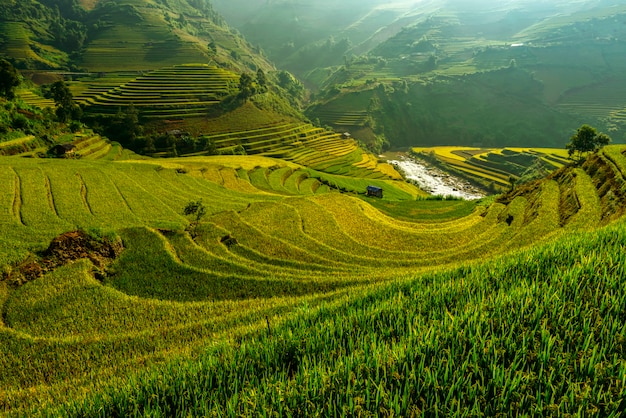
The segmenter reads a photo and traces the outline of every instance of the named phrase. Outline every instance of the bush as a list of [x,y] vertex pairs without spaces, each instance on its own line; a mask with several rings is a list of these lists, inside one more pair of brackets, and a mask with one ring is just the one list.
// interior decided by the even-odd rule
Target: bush
[[74,133],[81,131],[83,127],[81,122],[74,120],[70,122],[69,127],[70,131]]
[[14,117],[14,118],[12,122],[12,126],[14,129],[18,129],[24,131],[28,130],[30,127],[30,121],[23,115],[19,114]]

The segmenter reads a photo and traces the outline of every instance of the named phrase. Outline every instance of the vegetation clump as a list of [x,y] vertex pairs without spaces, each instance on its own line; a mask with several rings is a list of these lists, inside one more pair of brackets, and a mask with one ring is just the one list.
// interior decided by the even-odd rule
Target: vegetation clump
[[197,237],[198,233],[198,229],[201,221],[207,214],[207,207],[202,203],[202,199],[195,201],[191,201],[185,206],[183,210],[183,214],[191,218],[187,230],[193,238]]
[[59,122],[65,123],[71,120],[76,120],[80,119],[82,112],[81,108],[74,102],[72,94],[66,83],[62,80],[60,80],[55,82],[46,89],[44,95],[45,97],[53,99],[56,105],[56,109],[55,113]]
[[582,162],[586,154],[596,151],[602,147],[607,145],[611,142],[611,138],[607,135],[603,133],[599,133],[595,128],[585,124],[580,127],[574,135],[570,138],[570,142],[565,146],[571,159],[574,154],[576,162]]
[[3,97],[11,101],[15,96],[15,90],[17,86],[19,86],[21,81],[19,73],[11,63],[4,59],[0,59],[0,97]]

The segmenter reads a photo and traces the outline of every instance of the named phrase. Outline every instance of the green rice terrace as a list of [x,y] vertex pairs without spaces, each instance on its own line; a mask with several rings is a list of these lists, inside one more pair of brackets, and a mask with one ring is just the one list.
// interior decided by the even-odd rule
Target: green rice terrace
[[[624,34],[625,5],[558,0],[535,11],[535,2],[494,5],[477,1],[467,4],[380,2],[216,2],[230,7],[243,32],[229,26],[207,0],[70,0],[61,2],[12,0],[0,5],[0,58],[5,58],[0,123],[0,417],[526,417],[623,417],[626,411],[626,145],[619,145],[626,130]],[[588,152],[577,144],[555,149],[581,123],[598,125],[619,143]],[[425,177],[468,194],[448,195],[418,182]],[[605,146],[608,135],[593,134]]]
[[[544,179],[527,183],[495,198],[478,201],[415,199],[423,193],[404,182],[324,173],[294,162],[263,156],[224,156],[157,159],[135,159],[100,138],[86,134],[75,142],[82,159],[0,158],[0,248],[2,272],[0,283],[0,410],[9,415],[48,416],[323,416],[334,415],[387,416],[436,415],[455,416],[513,414],[619,416],[624,409],[626,382],[624,291],[626,229],[623,222],[626,160],[624,146],[609,146],[577,166],[566,166]],[[370,183],[385,188],[384,200],[363,195]],[[204,211],[183,213],[192,201]]]
[[[125,78],[124,74],[109,74],[104,77],[94,77],[73,83],[72,88],[77,102],[85,106],[85,111],[91,115],[105,114],[112,115],[133,105],[144,121],[162,123],[172,131],[181,124],[183,128],[189,127],[190,120],[201,120],[203,127],[195,129],[199,132],[199,141],[214,144],[216,153],[232,153],[239,149],[246,153],[278,158],[328,173],[375,179],[400,179],[400,175],[389,164],[379,163],[376,157],[361,150],[353,139],[348,136],[317,127],[293,118],[282,116],[272,118],[268,112],[261,112],[249,103],[223,117],[205,119],[212,107],[218,106],[221,100],[231,92],[239,77],[234,73],[209,65],[190,64],[163,68],[112,86]],[[20,95],[24,101],[32,105],[42,104],[40,97],[29,91],[25,91]],[[150,155],[157,157],[173,156],[172,150],[157,150]],[[207,155],[204,151],[179,154],[185,156]]]
[[344,137],[340,134],[306,124],[295,122],[274,124],[251,130],[233,131],[202,136],[201,140],[212,141],[220,152],[227,152],[241,146],[247,154],[255,154],[278,158],[312,168],[319,171],[335,174],[374,179],[401,179],[400,175],[389,165],[384,163],[379,163],[376,157],[363,151],[353,139]]
[[541,148],[519,148],[509,147],[501,149],[494,149],[471,147],[447,146],[437,147],[414,147],[411,152],[417,159],[424,159],[442,167],[449,172],[468,179],[484,187],[490,184],[507,191],[515,182],[526,182],[536,177],[543,177],[553,170],[561,168],[570,163],[567,150],[563,149]]
[[229,94],[229,85],[238,83],[238,76],[234,73],[213,66],[203,65],[179,65],[150,72],[113,88],[97,79],[87,82],[87,88],[76,95],[76,101],[86,106],[89,113],[115,114],[120,108],[124,108],[132,104],[140,111],[143,118],[178,119],[188,117],[199,117],[206,116],[209,107],[218,104],[223,97]]
[[[70,157],[92,160],[122,160],[130,158],[138,158],[136,154],[122,148],[120,144],[113,142],[94,133],[89,131],[79,133],[62,135],[58,139],[62,145],[71,145]],[[0,156],[36,157],[45,155],[49,151],[50,147],[34,136],[30,135],[7,141],[0,142]]]

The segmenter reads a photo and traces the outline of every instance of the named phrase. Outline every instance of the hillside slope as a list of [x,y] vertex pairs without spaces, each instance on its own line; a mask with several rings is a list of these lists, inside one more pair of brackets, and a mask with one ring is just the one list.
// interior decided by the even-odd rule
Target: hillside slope
[[570,235],[554,242],[488,262],[440,273],[425,274],[392,284],[369,288],[318,308],[307,303],[300,306],[298,315],[272,328],[209,349],[197,359],[156,368],[131,380],[124,390],[112,385],[105,393],[90,397],[86,403],[75,401],[54,411],[69,416],[121,413],[158,416],[227,414],[249,416],[268,414],[302,416],[332,415],[379,416],[496,416],[500,415],[581,416],[621,416],[626,405],[624,338],[625,330],[622,307],[626,301],[623,283],[625,259],[626,230],[622,222],[596,232]]
[[[61,403],[110,386],[111,395],[93,400],[95,408],[151,410],[206,413],[213,403],[200,402],[193,396],[173,406],[166,400],[181,397],[174,369],[155,372],[173,392],[165,396],[159,383],[150,380],[140,386],[164,396],[150,406],[143,404],[143,395],[116,383],[155,364],[196,356],[221,341],[217,357],[235,355],[237,348],[256,347],[256,342],[241,344],[241,336],[269,326],[272,331],[281,320],[361,294],[346,306],[359,306],[359,300],[383,301],[399,287],[378,291],[373,288],[394,281],[414,295],[435,292],[433,311],[461,321],[477,304],[494,313],[504,309],[500,303],[528,300],[508,291],[530,288],[523,284],[535,279],[537,289],[556,285],[551,276],[577,266],[561,256],[575,257],[582,243],[602,242],[620,232],[626,194],[624,147],[613,146],[592,157],[583,166],[564,168],[547,179],[518,188],[494,202],[417,201],[396,182],[388,181],[384,187],[390,199],[372,206],[369,198],[327,187],[331,180],[355,185],[355,180],[340,176],[317,177],[298,166],[263,157],[202,157],[182,159],[107,162],[0,158],[0,221],[3,233],[0,238],[3,272],[0,288],[2,371],[2,408],[7,411]],[[303,329],[276,328],[279,355],[275,360],[278,373],[287,385],[295,384],[310,369],[303,356],[316,350],[293,345]],[[582,343],[563,342],[558,352],[534,350],[510,367],[525,374],[554,367],[554,382],[568,382],[573,378],[558,367],[561,356],[575,359]],[[618,354],[604,334],[615,325],[610,320],[582,350],[598,345],[584,367],[589,370]],[[605,371],[612,385],[596,383],[591,373],[579,377],[593,386],[592,401],[610,396],[620,381],[619,361]],[[438,322],[444,329],[408,317],[398,320],[428,331],[435,342],[447,339],[456,322]],[[367,327],[363,338],[372,341],[391,337],[404,345],[403,327]],[[182,214],[186,203],[200,200],[207,210],[197,226]],[[535,405],[529,397],[535,387],[548,397],[549,389],[534,384],[514,389],[525,401],[518,404],[522,411]],[[361,385],[353,393],[364,398],[367,408],[377,408],[397,396],[376,398]],[[375,365],[381,373],[398,371],[397,381],[413,387],[411,374],[385,362]],[[481,350],[466,357],[477,373],[494,360]],[[567,334],[572,323],[557,315],[549,330],[557,335]],[[72,258],[88,258],[67,264],[49,243],[55,236]],[[576,233],[619,221],[619,225],[594,234],[596,242]],[[108,261],[89,248],[125,247]],[[479,379],[481,391],[500,387],[495,374]],[[74,234],[58,235],[79,228],[88,231],[95,243],[87,245]],[[254,382],[226,364],[216,373],[234,373],[243,385]],[[313,408],[342,408],[334,402],[310,398]],[[547,335],[533,324],[536,333],[522,344],[532,346]],[[585,263],[595,269],[602,259],[585,251]],[[620,271],[607,267],[611,290]],[[487,398],[476,408],[502,408]],[[544,301],[559,310],[564,296]],[[407,409],[417,397],[405,393],[403,402]],[[356,319],[349,307],[344,311],[347,325]],[[409,339],[406,346],[421,350],[417,340]],[[601,289],[590,275],[589,291]],[[503,329],[516,324],[516,316],[498,316],[512,322]],[[214,404],[224,409],[231,394]],[[450,365],[458,360],[456,348],[450,352]],[[202,363],[190,366],[204,377]],[[540,325],[545,311],[533,311]],[[316,348],[323,335],[308,339]],[[511,258],[496,257],[523,248]],[[274,345],[263,343],[271,350],[262,355],[271,358]],[[587,274],[584,266],[571,274]],[[494,291],[497,299],[481,299]],[[381,355],[388,350],[381,346],[374,350]],[[614,307],[624,295],[617,292]],[[471,386],[455,384],[456,391]],[[278,405],[268,399],[270,410]],[[238,364],[257,364],[251,359]]]
[[13,0],[0,6],[0,55],[9,58],[21,69],[70,69],[95,72],[151,70],[170,65],[211,61],[216,64],[239,71],[261,68],[269,71],[274,66],[248,43],[228,27],[221,17],[213,9],[210,2],[179,0],[164,2],[151,2],[143,0],[80,2],[73,0],[59,5],[43,0]]
[[361,56],[345,54],[345,61],[325,69],[309,70],[301,75],[318,93],[308,115],[332,126],[355,131],[369,131],[371,138],[384,139],[393,146],[461,145],[508,146],[560,146],[581,123],[590,123],[609,133],[616,141],[623,142],[626,135],[624,89],[625,16],[626,8],[603,3],[585,2],[539,6],[533,2],[510,2],[494,8],[484,4],[468,6],[464,3],[433,2],[440,6],[435,12],[412,14],[412,22]]

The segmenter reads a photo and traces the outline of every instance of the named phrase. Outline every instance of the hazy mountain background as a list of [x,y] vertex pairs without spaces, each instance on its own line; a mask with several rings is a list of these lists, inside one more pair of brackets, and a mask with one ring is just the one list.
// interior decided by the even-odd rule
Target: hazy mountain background
[[454,19],[468,37],[507,41],[517,39],[533,39],[525,30],[534,29],[555,30],[571,21],[585,20],[595,15],[599,17],[623,10],[616,1],[533,1],[515,0],[498,2],[475,0],[451,0],[393,1],[376,0],[364,1],[315,1],[213,0],[214,6],[226,19],[229,23],[240,30],[250,42],[260,45],[278,65],[295,65],[292,59],[293,54],[332,38],[336,41],[347,39],[343,52],[349,54],[366,54],[404,29],[434,18],[449,17]]
[[10,59],[19,69],[37,72],[52,70],[92,72],[148,71],[176,64],[207,63],[240,73],[245,72],[287,70],[296,76],[309,91],[308,101],[299,89],[293,103],[301,103],[308,118],[316,124],[351,133],[373,151],[415,145],[457,144],[491,146],[561,146],[581,123],[589,123],[610,134],[616,142],[626,139],[626,5],[613,1],[464,1],[460,0],[372,1],[164,0],[63,0],[5,0],[0,6],[0,54]]
[[559,146],[575,127],[584,122],[595,124],[612,134],[614,140],[624,141],[624,120],[626,28],[626,6],[614,1],[428,1],[348,1],[344,2],[266,1],[251,2],[215,0],[214,7],[252,43],[259,46],[276,65],[297,74],[315,94],[317,101],[308,109],[309,116],[335,128],[359,132],[364,141],[377,150],[387,142],[395,146],[415,144],[447,144]]

